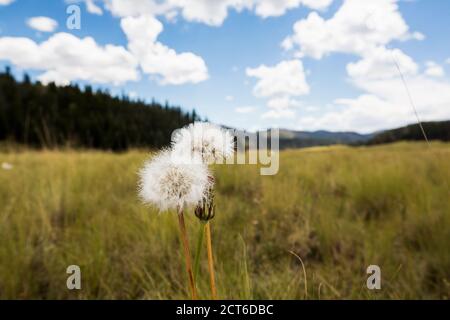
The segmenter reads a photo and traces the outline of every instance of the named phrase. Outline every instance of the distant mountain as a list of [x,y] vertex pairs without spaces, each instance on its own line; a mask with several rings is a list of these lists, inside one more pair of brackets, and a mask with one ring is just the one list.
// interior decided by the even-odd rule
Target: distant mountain
[[370,140],[374,136],[371,134],[361,134],[354,132],[334,132],[322,130],[309,132],[310,131],[295,131],[283,129],[280,132],[280,149],[289,148],[297,148],[315,146],[323,146],[337,144],[357,144],[364,143]]
[[[371,134],[361,134],[354,132],[334,132],[321,130],[312,132],[306,131],[297,131],[284,129],[280,129],[279,134],[280,149],[295,148],[301,148],[315,146],[324,146],[338,144],[363,144],[370,140],[374,136]],[[246,133],[247,136],[254,138],[259,135],[267,135],[267,131],[260,131],[256,133]],[[242,144],[245,142],[241,139],[242,140],[237,143]]]
[[[365,143],[369,145],[390,143],[398,141],[407,140],[423,140],[425,139],[419,124],[414,124],[403,127],[397,128],[398,129],[387,130],[374,135]],[[450,121],[442,121],[438,122],[423,122],[422,125],[425,132],[429,140],[433,140],[450,141]]]
[[[418,124],[414,124],[395,129],[377,132],[369,134],[361,134],[354,132],[334,132],[321,130],[319,131],[297,131],[285,129],[280,129],[279,137],[280,149],[295,148],[302,148],[316,146],[323,146],[339,144],[350,145],[372,145],[388,143],[407,140],[424,140],[423,134]],[[439,122],[426,122],[422,123],[424,129],[429,140],[433,140],[450,141],[450,121],[443,121]],[[254,138],[258,135],[267,135],[267,131],[261,131],[256,133],[247,133],[248,136]],[[243,141],[239,141],[239,144],[243,144]]]

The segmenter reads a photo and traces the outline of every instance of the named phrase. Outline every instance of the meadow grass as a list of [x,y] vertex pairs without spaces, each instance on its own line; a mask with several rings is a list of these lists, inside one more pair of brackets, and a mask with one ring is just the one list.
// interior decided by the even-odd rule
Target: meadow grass
[[[219,165],[214,168],[217,184],[217,212],[212,224],[218,297],[224,299],[388,299],[450,298],[450,292],[450,144],[434,143],[429,147],[422,143],[398,143],[391,145],[372,147],[325,147],[281,152],[279,173],[274,176],[260,176],[258,167],[253,165]],[[41,299],[189,299],[176,217],[174,212],[161,214],[139,202],[136,191],[137,171],[149,154],[141,150],[119,154],[90,151],[21,151],[17,152],[0,152],[0,161],[14,164],[13,170],[0,170],[0,298]],[[73,264],[80,265],[82,273],[82,289],[70,291],[66,287],[66,267]],[[380,265],[382,274],[382,290],[366,289],[366,268],[372,264]],[[199,296],[203,298],[210,298],[207,259],[202,259],[198,282]],[[192,247],[195,247],[198,222],[191,211],[185,216]],[[301,262],[295,255],[301,258],[305,266],[307,290]]]

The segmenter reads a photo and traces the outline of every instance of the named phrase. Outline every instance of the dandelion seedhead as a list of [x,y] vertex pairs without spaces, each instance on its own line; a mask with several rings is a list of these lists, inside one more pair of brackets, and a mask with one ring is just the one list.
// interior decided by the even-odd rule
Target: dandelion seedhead
[[207,122],[196,122],[177,131],[173,137],[172,142],[172,147],[176,153],[193,155],[198,154],[205,163],[210,164],[222,161],[234,153],[234,138],[229,131]]
[[140,179],[139,188],[139,194],[143,202],[157,206],[162,211],[196,205],[204,199],[210,187],[209,172],[207,166],[200,160],[198,156],[191,157],[187,157],[180,154],[175,154],[169,150],[164,150],[145,163],[144,167],[139,172]]
[[208,221],[214,218],[215,214],[215,210],[216,208],[214,200],[214,177],[210,176],[208,178],[210,183],[209,187],[203,200],[197,206],[194,211],[197,218],[203,221]]

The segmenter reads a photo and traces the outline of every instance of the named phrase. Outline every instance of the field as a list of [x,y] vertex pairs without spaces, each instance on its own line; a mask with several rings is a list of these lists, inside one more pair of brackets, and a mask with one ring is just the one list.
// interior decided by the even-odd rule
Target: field
[[[218,292],[221,299],[414,299],[429,298],[448,299],[450,295],[450,144],[434,143],[429,147],[421,143],[398,143],[376,147],[332,147],[282,151],[280,158],[280,172],[274,176],[260,176],[258,167],[253,165],[215,166],[218,188],[216,217],[212,222]],[[23,150],[16,152],[0,152],[0,163],[7,162],[15,166],[10,170],[0,169],[0,299],[183,299],[189,297],[175,213],[160,213],[139,203],[136,191],[137,171],[149,154],[143,151],[131,151],[119,154],[90,151],[36,151]],[[82,274],[82,289],[70,291],[66,287],[66,267],[73,264],[80,265]],[[382,290],[368,290],[366,286],[366,268],[373,264],[381,266]],[[202,298],[209,298],[207,264],[202,262],[198,289]],[[192,248],[199,224],[194,215],[189,212],[187,222]],[[298,255],[305,265],[295,256],[290,251]]]

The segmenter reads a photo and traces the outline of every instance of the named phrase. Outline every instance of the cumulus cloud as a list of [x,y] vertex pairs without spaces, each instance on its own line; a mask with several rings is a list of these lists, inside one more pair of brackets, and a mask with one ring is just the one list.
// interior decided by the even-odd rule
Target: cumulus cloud
[[[162,23],[152,16],[125,17],[121,21],[121,26],[128,39],[128,50],[121,46],[110,45],[102,46],[98,45],[93,38],[89,37],[81,39],[67,33],[57,33],[45,41],[39,44],[28,38],[16,37],[0,37],[0,59],[8,60],[20,67],[45,71],[38,77],[42,82],[47,83],[53,81],[59,84],[67,84],[75,80],[85,80],[100,83],[110,83],[118,85],[128,81],[135,81],[139,79],[139,65],[143,72],[152,76],[161,84],[168,84],[177,85],[187,83],[197,83],[208,79],[208,73],[206,65],[202,58],[190,52],[179,53],[156,40],[163,29]],[[47,32],[53,31],[57,25],[56,21],[46,17],[35,17],[28,20],[28,24],[36,30]]]
[[57,33],[45,41],[39,44],[28,38],[18,37],[0,37],[0,59],[8,60],[19,67],[26,69],[44,70],[38,77],[44,84],[52,81],[66,86],[72,80],[85,80],[100,83],[111,83],[118,85],[126,81],[138,79],[137,62],[133,55],[124,48],[120,46],[109,45],[103,46],[98,45],[93,38],[87,37],[82,39],[67,33]]
[[103,10],[96,4],[95,4],[94,0],[85,0],[87,11],[90,13],[98,15],[102,15],[103,14]]
[[427,61],[425,65],[426,65],[426,67],[425,74],[432,77],[443,77],[445,74],[444,69],[434,61]]
[[255,2],[255,10],[256,14],[262,17],[280,16],[286,13],[287,10],[299,7],[301,4],[312,9],[322,10],[327,8],[334,0],[261,0]]
[[415,122],[416,118],[407,90],[411,93],[414,104],[422,120],[444,119],[450,117],[450,83],[442,78],[444,71],[441,66],[431,61],[427,61],[425,72],[419,75],[419,68],[414,59],[399,49],[390,49],[389,44],[393,41],[422,40],[426,37],[420,32],[411,32],[400,12],[396,0],[381,0],[377,1],[359,0],[344,0],[341,6],[330,19],[324,19],[315,12],[310,13],[307,18],[297,21],[293,26],[294,33],[283,40],[282,45],[286,50],[294,50],[294,54],[300,57],[310,57],[318,60],[331,53],[345,53],[358,57],[359,60],[347,64],[346,69],[351,83],[364,93],[355,97],[335,99],[328,107],[319,112],[305,115],[298,120],[299,128],[312,130],[326,128],[334,130],[358,130],[362,132],[371,132]]
[[57,21],[51,18],[43,16],[36,16],[38,17],[34,17],[27,19],[27,25],[31,28],[41,32],[51,32],[55,31],[58,25]]
[[16,0],[0,0],[0,5],[4,5],[5,6],[10,4]]
[[106,9],[110,11],[114,15],[118,17],[123,17],[143,15],[159,15],[171,9],[171,5],[164,1],[146,0],[103,0],[105,4]]
[[364,73],[355,78],[351,78],[353,84],[364,93],[354,98],[337,98],[325,113],[299,118],[299,128],[313,130],[323,128],[335,130],[356,130],[368,133],[373,131],[387,129],[416,122],[417,118],[409,97],[410,94],[417,112],[422,121],[450,119],[450,82],[427,74],[418,74],[415,67],[411,72],[404,74],[406,87],[397,69],[397,75],[390,72],[377,73],[379,76]]
[[423,35],[416,32],[411,33],[408,26],[399,12],[396,0],[379,0],[375,1],[363,0],[344,0],[343,4],[337,11],[332,18],[325,20],[315,12],[310,13],[307,18],[297,21],[293,28],[294,33],[286,38],[281,44],[286,50],[295,49],[298,56],[309,56],[320,60],[324,55],[335,52],[351,53],[359,55],[363,55],[377,47],[384,46],[393,40],[423,39]]
[[[299,129],[306,130],[318,130],[326,128],[329,130],[340,131],[352,131],[356,128],[363,133],[369,133],[377,130],[381,128],[390,128],[395,127],[398,123],[399,110],[398,107],[386,101],[381,99],[374,95],[365,95],[360,96],[355,99],[337,99],[331,107],[331,110],[321,114],[300,117],[298,121]],[[410,115],[404,109],[400,116]]]
[[403,74],[407,75],[416,74],[418,70],[418,66],[411,57],[407,55],[398,49],[387,49],[384,47],[378,47],[367,53],[365,55],[362,59],[354,63],[349,63],[346,68],[349,75],[353,78],[359,78],[374,79],[398,77],[400,69]]
[[262,119],[274,119],[291,118],[295,116],[295,111],[291,109],[280,109],[278,110],[270,110],[266,112],[264,112],[261,116]]
[[160,84],[170,84],[177,85],[187,83],[197,83],[208,79],[208,71],[205,63],[202,58],[190,52],[178,53],[174,50],[157,41],[158,35],[162,32],[163,28],[162,23],[152,16],[144,15],[136,17],[126,17],[121,20],[121,26],[128,39],[128,47],[130,52],[137,58],[144,73],[156,76]]
[[299,100],[293,99],[288,96],[284,96],[280,97],[277,97],[273,98],[268,101],[267,106],[272,109],[278,110],[282,110],[289,109],[301,106],[301,102]]
[[257,78],[258,80],[254,88],[253,92],[256,97],[288,96],[298,96],[308,94],[310,90],[308,83],[307,85],[303,64],[300,60],[286,60],[288,61],[283,61],[272,67],[262,65],[256,68],[247,68],[246,71],[247,76]]
[[228,16],[228,11],[233,10],[239,12],[243,10],[248,10],[253,12],[257,15],[265,18],[282,15],[287,11],[303,5],[312,9],[317,9],[321,10],[326,8],[331,4],[333,0],[161,0],[104,0],[106,8],[112,12],[116,16],[123,17],[134,16],[144,14],[156,16],[163,15],[172,19],[175,15],[181,15],[185,20],[198,22],[213,26],[220,26]]
[[253,89],[254,96],[269,99],[267,105],[271,110],[263,114],[262,118],[283,118],[290,117],[296,112],[292,109],[301,103],[291,97],[294,97],[309,94],[310,88],[307,82],[302,61],[296,59],[292,60],[283,61],[272,67],[262,65],[256,68],[247,68],[246,71],[247,76],[259,79]]
[[[358,131],[368,133],[378,130],[387,129],[412,123],[417,121],[403,84],[401,80],[396,78],[359,83],[359,87],[368,92],[355,98],[341,99],[336,99],[331,110],[319,115],[300,118],[298,123],[300,128],[310,130],[327,128],[333,130],[342,130],[346,131],[358,129]],[[426,121],[450,118],[450,82],[427,78],[423,75],[417,75],[407,79],[407,84],[416,108],[421,120]]]
[[[425,121],[450,119],[450,82],[442,78],[440,71],[429,72],[430,68],[436,67],[434,64],[428,64],[428,68],[422,75],[417,72],[418,66],[399,53],[395,55],[402,73],[387,61],[383,63],[383,55],[380,56],[380,61],[365,66],[348,64],[347,68],[352,84],[365,93],[353,98],[337,98],[325,113],[306,116],[299,119],[299,128],[313,130],[323,128],[334,130],[356,130],[367,133],[379,130],[387,129],[416,122],[415,108],[421,120]],[[413,102],[414,106],[410,103],[409,94]],[[403,75],[406,86],[401,77]],[[376,70],[377,63],[380,69]]]
[[255,111],[256,109],[256,107],[250,106],[242,106],[244,107],[239,107],[235,108],[235,112],[243,114],[251,113]]

